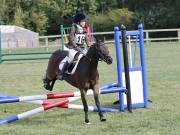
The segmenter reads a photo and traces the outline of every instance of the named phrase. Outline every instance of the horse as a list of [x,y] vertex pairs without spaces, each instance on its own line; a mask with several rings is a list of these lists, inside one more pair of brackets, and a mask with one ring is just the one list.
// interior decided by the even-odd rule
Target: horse
[[[97,67],[98,67],[98,63],[99,61],[103,61],[107,63],[108,65],[112,64],[113,60],[109,53],[108,47],[105,45],[104,41],[100,40],[97,40],[89,49],[86,54],[81,58],[77,67],[76,70],[73,75],[65,74],[63,78],[63,80],[64,80],[73,86],[79,89],[81,94],[81,99],[83,104],[85,116],[85,121],[83,122],[87,124],[89,123],[88,112],[88,107],[86,99],[86,94],[88,89],[92,89],[96,106],[97,106],[98,112],[100,119],[100,121],[106,121],[106,119],[101,111],[101,107],[99,99],[99,75]],[[49,60],[48,65],[46,72],[45,78],[43,80],[45,89],[49,90],[51,91],[56,80],[59,64],[68,54],[68,52],[63,50],[56,50],[51,56]]]

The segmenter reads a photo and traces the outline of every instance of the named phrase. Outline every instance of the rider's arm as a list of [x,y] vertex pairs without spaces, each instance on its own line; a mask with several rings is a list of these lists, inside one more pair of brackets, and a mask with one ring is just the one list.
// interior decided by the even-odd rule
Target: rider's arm
[[90,46],[90,34],[89,36],[90,32],[89,34],[87,28],[88,30],[88,24],[86,24],[85,28],[84,32],[85,31],[86,36],[85,37],[85,42],[88,49]]
[[72,48],[76,47],[75,38],[76,27],[75,24],[72,24],[71,30],[69,36],[69,47]]
[[85,40],[87,47],[88,49],[90,46],[90,40],[88,35],[86,33]]

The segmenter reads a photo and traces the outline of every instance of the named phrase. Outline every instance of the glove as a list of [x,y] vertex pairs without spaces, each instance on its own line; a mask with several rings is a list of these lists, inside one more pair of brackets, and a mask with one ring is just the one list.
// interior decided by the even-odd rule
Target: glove
[[77,46],[75,42],[72,42],[73,48],[76,48]]
[[80,47],[76,46],[74,49],[79,52],[82,52],[82,49]]
[[76,45],[76,47],[74,47],[74,51],[75,50],[83,54],[84,54],[83,50],[79,47]]

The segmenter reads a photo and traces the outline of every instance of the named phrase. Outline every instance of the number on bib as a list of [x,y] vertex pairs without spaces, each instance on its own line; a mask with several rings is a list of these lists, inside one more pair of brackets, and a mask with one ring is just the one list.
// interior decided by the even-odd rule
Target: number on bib
[[85,39],[85,35],[83,34],[76,34],[75,39],[76,43],[79,44],[84,44]]

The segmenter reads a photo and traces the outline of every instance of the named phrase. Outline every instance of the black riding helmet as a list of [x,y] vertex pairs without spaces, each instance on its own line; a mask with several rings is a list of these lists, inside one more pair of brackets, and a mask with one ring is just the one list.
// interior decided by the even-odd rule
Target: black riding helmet
[[81,21],[86,21],[87,20],[87,16],[85,14],[81,13],[78,13],[74,15],[73,18],[73,22],[76,23],[80,22]]

